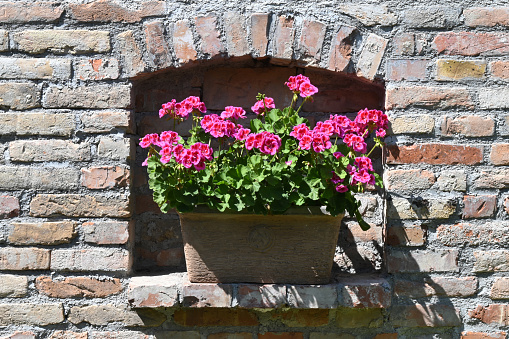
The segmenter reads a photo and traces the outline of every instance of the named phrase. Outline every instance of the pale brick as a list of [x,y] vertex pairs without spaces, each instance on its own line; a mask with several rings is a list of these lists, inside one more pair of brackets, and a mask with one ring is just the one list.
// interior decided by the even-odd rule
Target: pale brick
[[448,88],[440,87],[412,86],[410,87],[392,87],[387,89],[386,96],[386,109],[402,109],[410,107],[420,107],[432,109],[442,109],[455,108],[472,109],[475,107],[471,96],[466,88]]
[[14,43],[13,49],[32,54],[40,54],[45,52],[49,52],[57,54],[66,54],[103,53],[111,51],[109,32],[105,31],[77,30],[27,30],[19,32],[13,33],[12,40]]
[[[119,322],[129,327],[138,326],[147,326],[140,316],[138,312],[124,307],[120,307],[110,304],[105,305],[79,306],[73,306],[70,310],[68,317],[69,321],[74,324],[79,324],[85,322],[92,325],[103,326],[107,325],[111,323]],[[167,319],[162,313],[155,312],[159,314],[159,325]]]
[[490,298],[493,299],[508,299],[509,297],[509,277],[499,277],[497,278],[496,278],[492,286],[490,294]]
[[18,198],[12,196],[0,195],[0,219],[4,219],[16,217],[19,215],[20,211],[20,206]]
[[180,64],[188,63],[197,59],[197,51],[194,42],[192,31],[190,24],[188,20],[180,20],[172,25],[172,41],[175,54]]
[[448,201],[444,199],[440,199],[432,198],[412,201],[404,198],[398,198],[394,197],[388,202],[387,213],[388,218],[393,219],[447,219],[456,212],[456,207],[454,201]]
[[481,88],[479,91],[479,101],[481,109],[502,109],[509,108],[509,89],[503,88]]
[[27,303],[19,304],[11,304],[0,304],[0,326],[17,325],[28,325],[43,326],[60,323],[64,321],[64,317],[62,304],[45,304],[41,303],[37,304],[31,304]]
[[342,72],[346,69],[350,61],[353,43],[352,34],[356,31],[356,27],[346,26],[340,26],[339,30],[334,36],[331,42],[330,53],[329,58],[328,69],[334,71]]
[[54,245],[68,243],[76,236],[75,229],[76,223],[69,221],[60,221],[56,222],[47,222],[29,223],[25,222],[21,223],[12,223],[13,228],[8,237],[8,242],[17,245]]
[[75,62],[74,67],[74,71],[77,78],[81,80],[93,80],[116,79],[119,77],[119,66],[118,59],[114,58],[107,58],[103,59],[88,59],[82,60]]
[[14,2],[2,1],[0,4],[0,22],[5,23],[17,23],[40,22],[53,22],[58,20],[61,16],[63,12],[63,8],[59,3],[47,2]]
[[500,60],[498,61],[494,61],[489,63],[489,68],[490,74],[492,78],[499,79],[507,81],[509,78],[509,61]]
[[220,38],[221,37],[221,33],[217,27],[217,16],[207,15],[209,16],[200,16],[195,18],[195,25],[197,34],[201,37],[201,51],[209,57],[212,58],[222,54],[225,50]]
[[295,33],[294,24],[294,19],[290,17],[284,16],[280,16],[276,22],[276,29],[274,35],[273,58],[276,58],[272,62],[281,63],[288,63],[292,60],[293,54],[293,46]]
[[115,196],[111,197],[74,194],[38,194],[32,200],[30,206],[30,212],[31,216],[44,217],[59,215],[78,217],[130,217],[129,199],[125,196]]
[[404,11],[403,20],[403,24],[413,28],[450,28],[456,26],[460,23],[461,8],[457,7],[445,6],[412,6],[411,8]]
[[164,1],[147,1],[140,4],[137,9],[130,9],[120,4],[110,0],[97,0],[90,3],[84,4],[69,4],[70,11],[73,18],[80,22],[119,22],[132,23],[141,21],[144,18],[151,16],[166,15],[166,7]]
[[389,273],[434,272],[456,272],[459,270],[458,263],[458,250],[393,250],[389,252],[387,259],[387,268]]
[[0,298],[4,298],[6,297],[10,298],[15,297],[23,297],[27,295],[28,285],[28,276],[23,276],[4,274],[0,274]]
[[163,22],[158,20],[145,24],[145,38],[146,48],[149,57],[150,65],[157,68],[164,68],[170,66],[172,62],[170,53],[168,48],[168,44],[165,39],[164,34],[164,27]]
[[239,56],[248,55],[250,51],[247,38],[248,37],[247,33],[246,22],[244,15],[236,12],[228,12],[224,14],[224,23],[225,35],[228,53],[231,56]]
[[475,260],[473,270],[473,272],[509,272],[509,250],[487,250],[485,251],[474,251],[474,256]]
[[426,170],[414,169],[410,170],[394,170],[385,172],[384,178],[386,187],[389,190],[404,190],[425,189],[429,189],[433,185],[435,181],[435,177],[433,173]]
[[464,204],[462,216],[463,219],[476,218],[489,218],[493,216],[496,210],[497,200],[497,195],[486,195],[474,196],[466,195],[463,200],[463,204]]
[[436,61],[437,69],[437,81],[448,81],[471,80],[481,80],[485,78],[486,66],[486,62],[482,61],[456,60],[448,60],[440,59]]
[[224,284],[191,283],[184,281],[182,288],[182,305],[185,307],[192,307],[201,308],[203,307],[226,308],[230,307],[233,294],[233,285]]
[[390,322],[396,327],[449,327],[460,326],[462,323],[459,311],[453,307],[455,306],[444,304],[431,304],[427,305],[417,304],[415,305],[401,305],[393,306],[390,315]]
[[429,60],[420,60],[400,59],[392,60],[387,61],[387,78],[391,80],[398,81],[406,80],[409,81],[417,81],[426,79],[426,71]]
[[1,29],[0,30],[0,52],[4,52],[9,50],[9,40],[8,31]]
[[267,55],[268,39],[269,15],[264,13],[255,13],[251,15],[251,26],[250,33],[252,44],[254,54],[259,57],[263,57]]
[[363,45],[362,50],[357,63],[357,75],[368,79],[373,80],[377,74],[379,67],[387,45],[387,39],[377,35],[370,33],[367,38]]
[[98,149],[97,153],[99,158],[105,158],[109,160],[113,160],[126,161],[130,158],[132,142],[130,138],[115,139],[108,137],[102,137],[99,142]]
[[30,58],[26,59],[6,57],[0,57],[0,78],[9,79],[37,79],[62,80],[69,79],[71,75],[71,64],[70,60],[61,59],[39,58]]
[[390,121],[389,133],[396,134],[429,134],[433,132],[435,127],[435,120],[432,115],[407,115],[399,117],[389,119]]
[[312,285],[308,286],[304,285],[291,285],[287,286],[287,297],[289,306],[293,308],[316,309],[333,309],[338,307],[338,295],[337,286],[334,284],[329,284],[327,285]]
[[[52,332],[54,333],[48,338],[51,339],[88,339],[89,337],[87,332],[81,332],[65,331],[59,330],[59,331]],[[110,338],[109,338],[107,339],[112,339]]]
[[267,284],[261,285],[242,284],[238,286],[237,295],[238,306],[242,308],[280,308],[287,305],[287,287],[284,285]]
[[476,147],[460,145],[440,144],[414,144],[409,146],[399,145],[391,145],[387,147],[388,152],[387,157],[387,163],[392,164],[420,164],[424,163],[438,165],[449,165],[466,164],[471,165],[480,164],[483,160],[483,146]]
[[94,221],[90,222],[86,222],[82,224],[82,229],[84,233],[84,238],[85,242],[98,244],[102,245],[109,244],[126,244],[129,240],[129,231],[130,229],[129,222],[125,221]]
[[38,85],[28,83],[2,83],[0,86],[0,108],[9,108],[15,110],[22,110],[39,107],[41,106],[41,91]]
[[49,276],[40,276],[36,278],[35,286],[39,292],[52,298],[74,298],[78,297],[95,298],[102,298],[122,292],[122,285],[119,279],[101,279],[86,277],[68,277],[63,280],[54,280]]
[[407,55],[405,56],[422,55],[427,47],[427,39],[425,34],[423,33],[416,34],[412,33],[402,32],[403,33],[396,34],[392,41],[394,47],[393,52],[396,55]]
[[36,339],[36,336],[34,332],[30,331],[16,331],[12,333],[2,337],[2,339]]
[[509,25],[509,7],[472,7],[470,8],[466,8],[462,11],[465,18],[465,25],[471,27],[480,27],[478,26],[492,27],[498,25],[505,26]]
[[433,45],[439,54],[473,56],[493,56],[506,55],[509,50],[509,34],[500,32],[491,32],[487,33],[479,32],[443,32],[438,34],[433,41]]
[[146,67],[142,54],[140,47],[136,41],[132,30],[128,30],[117,35],[116,39],[116,43],[115,47],[119,54],[122,63],[122,67],[123,75],[127,77],[133,77],[138,74],[144,71]]
[[84,113],[80,118],[81,122],[83,126],[82,130],[87,133],[94,133],[109,132],[117,128],[121,128],[126,129],[127,132],[132,132],[131,120],[131,116],[130,112],[126,110],[120,111],[89,111]]
[[353,17],[360,21],[363,25],[370,26],[380,25],[383,26],[392,26],[398,23],[398,16],[389,10],[388,6],[373,5],[365,3],[361,4],[349,3],[339,5],[339,10],[345,14]]
[[91,157],[90,145],[86,144],[76,144],[71,141],[63,140],[17,140],[19,141],[14,141],[9,144],[9,153],[12,161],[29,162],[65,161],[88,161]]
[[447,136],[456,135],[462,135],[468,137],[481,137],[492,136],[495,132],[495,124],[493,119],[488,117],[484,117],[469,115],[471,116],[463,116],[455,118],[445,117],[441,126],[442,134]]
[[390,284],[387,280],[379,278],[373,278],[360,276],[353,278],[343,278],[339,279],[339,286],[340,304],[345,307],[362,308],[388,308],[391,304],[392,293]]
[[5,135],[37,135],[60,136],[70,136],[75,128],[74,115],[69,113],[47,113],[43,112],[29,113],[20,112],[18,113],[2,113],[0,116],[0,134]]
[[444,191],[456,191],[465,192],[467,188],[467,179],[465,171],[459,170],[450,170],[446,171],[442,171],[438,178],[437,183],[439,190]]
[[499,143],[497,143],[492,145],[492,149],[490,155],[490,159],[492,164],[497,165],[509,165],[509,143],[505,144]]
[[126,108],[130,106],[130,85],[94,85],[92,86],[82,86],[75,88],[66,88],[51,87],[46,90],[43,105],[46,108],[84,108],[91,109],[96,108],[101,109],[122,108]]
[[477,277],[463,277],[459,278],[453,277],[432,277],[428,278],[425,278],[414,281],[408,280],[395,280],[394,291],[395,295],[413,298],[418,298],[435,296],[458,297],[466,297],[475,295],[477,291],[478,281]]
[[[340,328],[377,328],[382,326],[383,322],[383,318],[382,309],[378,308],[357,309],[353,308],[338,308],[336,312],[336,325]],[[348,336],[344,339],[350,339]]]
[[[78,188],[79,178],[79,172],[74,169],[68,168],[50,168],[11,166],[0,166],[0,188],[8,190],[30,189],[37,190],[66,190]],[[58,181],[54,179],[58,177]]]
[[316,62],[321,60],[322,45],[324,40],[326,29],[327,28],[325,24],[317,21],[304,20],[302,26],[302,30],[299,41],[298,46],[298,52],[300,55],[300,59],[306,61],[311,64],[315,64]]
[[499,170],[492,170],[482,171],[478,179],[474,183],[475,188],[494,188],[498,189],[509,188],[509,169],[501,169]]
[[82,272],[91,271],[101,271],[128,272],[130,269],[130,256],[127,250],[116,248],[95,248],[93,249],[54,249],[51,253],[51,270],[60,271]]
[[[160,334],[156,334],[155,336],[149,335],[139,331],[117,331],[92,331],[89,335],[88,339],[153,339],[159,337],[160,335],[163,339],[167,334],[168,338],[174,338],[172,335],[176,335],[175,336],[175,339],[196,339],[184,336],[189,332],[187,331],[174,331],[176,332],[168,331],[164,331]],[[196,332],[198,335],[197,339],[201,338],[198,332]],[[181,337],[178,336],[181,335]]]
[[128,186],[130,178],[129,174],[129,170],[118,166],[113,167],[111,166],[107,166],[103,167],[81,168],[82,176],[81,185],[86,187],[90,189],[102,189],[109,188],[124,187]]
[[393,246],[421,246],[425,244],[426,240],[426,230],[424,227],[417,225],[410,226],[392,226],[387,229],[387,237],[386,244]]
[[128,299],[132,307],[173,307],[179,305],[179,295],[178,291],[183,282],[183,275],[179,274],[173,274],[169,275],[140,277],[134,277],[130,280],[128,292]]
[[50,263],[50,250],[34,248],[25,248],[3,247],[0,250],[0,270],[14,270],[18,271],[27,270],[44,270],[49,269]]

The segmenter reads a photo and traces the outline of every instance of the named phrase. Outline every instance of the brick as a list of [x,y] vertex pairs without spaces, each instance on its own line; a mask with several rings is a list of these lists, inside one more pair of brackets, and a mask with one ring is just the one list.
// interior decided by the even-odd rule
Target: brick
[[462,135],[468,137],[481,137],[492,136],[495,131],[495,124],[493,119],[488,117],[483,117],[471,115],[467,116],[461,116],[456,118],[446,117],[444,119],[441,127],[442,135],[448,136],[457,135]]
[[172,25],[172,41],[175,54],[180,64],[188,63],[197,59],[197,52],[196,48],[194,44],[194,40],[189,20],[179,20]]
[[48,23],[59,20],[63,12],[63,8],[59,3],[45,2],[26,3],[20,2],[9,2],[5,1],[5,2],[0,3],[0,22],[5,23],[19,23],[42,22]]
[[498,25],[505,26],[509,25],[509,7],[472,7],[470,8],[466,8],[462,11],[465,18],[465,25],[471,27],[480,27],[478,26],[492,27]]
[[[30,189],[35,190],[66,190],[78,188],[79,178],[79,172],[71,168],[50,168],[11,166],[0,166],[0,188],[8,190]],[[58,181],[54,179],[58,177]]]
[[282,310],[277,310],[271,314],[271,320],[280,322],[288,327],[315,327],[324,326],[329,323],[329,310],[325,309],[284,309]]
[[334,333],[328,333],[316,332],[312,332],[308,335],[310,339],[356,339],[356,337],[350,334],[346,333],[340,333],[342,334]]
[[82,176],[81,185],[86,187],[90,189],[103,189],[108,188],[127,187],[129,183],[130,177],[129,170],[125,168],[117,166],[105,166],[101,167],[81,168]]
[[104,305],[78,306],[71,307],[68,317],[69,321],[74,324],[79,324],[85,322],[93,325],[104,326],[118,321],[128,327],[143,326],[159,326],[166,320],[166,316],[164,314],[151,310],[150,315],[154,317],[148,321],[144,320],[141,311],[137,312],[127,308],[114,306],[114,305],[109,304]]
[[[150,339],[158,337],[159,333],[154,336],[148,335],[142,332],[138,331],[120,331],[91,331],[89,338],[92,339]],[[186,339],[185,335],[190,332],[182,332],[164,331],[163,333],[168,335],[170,339],[174,334],[176,339]],[[200,339],[199,337],[195,338],[190,335],[187,339]],[[177,333],[184,333],[183,337],[179,337]]]
[[200,36],[201,42],[201,51],[209,57],[212,58],[220,55],[224,53],[225,49],[221,41],[221,33],[218,28],[217,16],[207,15],[209,16],[200,16],[195,18],[195,26],[197,34]]
[[12,161],[27,162],[68,161],[88,161],[91,157],[90,144],[76,144],[71,141],[65,140],[55,140],[22,140],[14,141],[9,144],[9,153]]
[[135,10],[131,10],[110,0],[99,0],[86,4],[71,4],[69,5],[72,17],[79,22],[119,22],[132,23],[141,21],[145,17],[162,15],[166,14],[164,1],[149,1],[141,3],[140,9]]
[[506,337],[506,332],[491,333],[477,332],[466,332],[466,331],[461,333],[461,338],[459,339],[505,339]]
[[479,91],[479,105],[481,109],[498,109],[498,108],[502,109],[509,108],[509,98],[506,96],[509,95],[509,91],[505,88],[481,88]]
[[3,336],[2,339],[35,339],[36,337],[34,333],[30,331],[16,331],[11,334],[6,335],[8,336]]
[[309,62],[307,63],[315,64],[316,62],[321,60],[321,55],[323,42],[325,37],[326,25],[320,22],[316,21],[304,20],[302,25],[302,29],[300,37],[298,44],[298,52],[300,55],[300,60],[305,60]]
[[378,308],[354,309],[356,308],[338,308],[336,311],[336,315],[335,319],[336,325],[340,328],[374,328],[381,327],[383,323],[383,316],[382,309]]
[[457,164],[473,165],[480,164],[483,159],[483,151],[482,147],[465,146],[461,145],[437,144],[416,144],[409,146],[403,146],[393,145],[388,147],[388,151],[387,162],[390,164],[417,164],[424,163],[436,165],[459,165]]
[[387,259],[387,266],[389,273],[434,272],[456,272],[459,270],[458,263],[458,250],[414,250],[410,251],[406,250],[393,250],[389,252]]
[[351,54],[352,53],[353,39],[352,34],[356,31],[356,27],[346,26],[340,26],[338,30],[334,35],[331,42],[330,53],[329,58],[328,69],[334,71],[340,72],[345,70],[350,62]]
[[392,26],[397,24],[398,20],[398,16],[389,10],[388,6],[383,5],[383,6],[367,4],[362,4],[349,3],[345,4],[339,5],[339,11],[347,15],[351,16],[360,21],[363,25],[370,26],[380,25],[383,26]]
[[509,165],[509,144],[505,144],[499,143],[497,144],[493,144],[492,147],[490,155],[490,159],[493,165]]
[[75,62],[74,69],[75,74],[78,79],[83,80],[93,80],[116,79],[119,77],[119,66],[118,59],[114,58],[107,58],[103,59],[88,59],[82,60]]
[[82,272],[91,271],[102,271],[125,272],[129,271],[130,267],[130,256],[127,250],[115,248],[95,248],[91,249],[54,249],[51,253],[51,270],[60,271]]
[[246,21],[245,16],[241,14],[236,12],[226,12],[224,15],[224,24],[226,43],[229,56],[242,56],[250,54],[250,50],[247,38],[248,37],[247,32]]
[[97,133],[108,132],[112,131],[117,128],[125,129],[128,132],[132,132],[131,119],[131,115],[129,111],[125,110],[119,111],[88,111],[84,113],[80,118],[81,122],[83,126],[82,131],[88,133]]
[[52,332],[54,333],[48,338],[51,339],[88,339],[89,337],[87,332],[81,332],[65,331],[59,330],[59,331]]
[[499,130],[500,135],[504,136],[508,136],[509,134],[509,115],[502,115],[501,118],[502,118],[500,124],[500,132]]
[[100,109],[127,108],[130,104],[130,85],[93,85],[91,86],[81,86],[74,88],[67,88],[49,87],[45,92],[45,96],[43,104],[44,108],[73,108]]
[[293,56],[293,46],[295,34],[294,23],[294,18],[285,16],[280,16],[276,22],[276,30],[274,34],[273,57],[274,58],[273,62],[288,63],[292,60]]
[[372,33],[370,33],[367,38],[363,45],[359,58],[357,62],[357,75],[368,79],[373,80],[377,74],[383,55],[384,55],[388,40],[382,37]]
[[303,339],[303,333],[297,332],[267,332],[265,333],[257,335],[259,339]]
[[[252,333],[247,332],[229,333],[225,332],[221,332],[221,333],[208,334],[207,339],[252,339]],[[199,339],[199,333],[197,339]]]
[[412,86],[410,87],[392,87],[387,89],[386,96],[386,109],[403,109],[411,107],[419,107],[431,109],[443,109],[454,108],[473,109],[474,105],[472,98],[466,88],[452,88],[436,87]]
[[385,180],[385,185],[388,190],[404,190],[425,189],[429,189],[435,182],[435,177],[433,173],[429,171],[425,170],[415,169],[409,170],[397,170],[387,171],[384,178]]
[[469,316],[472,318],[477,319],[484,323],[489,324],[495,324],[505,326],[509,325],[509,320],[507,317],[508,307],[509,305],[503,304],[492,304],[488,306],[477,305],[477,309],[469,311]]
[[447,327],[460,326],[462,322],[459,312],[452,305],[436,304],[429,304],[427,305],[417,304],[415,305],[401,305],[393,306],[389,319],[395,327]]
[[165,39],[164,34],[164,27],[163,22],[158,20],[145,24],[145,38],[146,48],[151,66],[158,68],[158,69],[167,67],[171,65],[172,59],[168,48],[168,44]]
[[[370,224],[371,228],[364,232],[356,221],[351,222],[347,221],[345,223],[347,227],[346,238],[348,242],[353,244],[358,243],[366,242],[371,243],[377,243],[382,244],[383,240],[382,239],[382,228],[380,225]],[[361,213],[362,216],[362,210]]]
[[266,284],[259,285],[242,284],[238,286],[237,295],[238,306],[242,308],[279,308],[284,307],[287,303],[287,290],[285,285]]
[[403,32],[395,35],[395,36],[391,42],[392,42],[394,46],[393,53],[396,55],[406,55],[404,56],[422,55],[423,54],[427,45],[427,40],[426,35],[422,33],[417,34],[411,33]]
[[192,283],[184,282],[182,289],[182,305],[185,307],[195,307],[199,308],[204,307],[212,307],[216,308],[221,307],[230,307],[233,293],[233,289],[232,285],[218,284]]
[[258,326],[259,322],[257,316],[246,309],[228,308],[182,308],[176,310],[173,316],[173,321],[177,324],[183,326],[196,326],[200,327],[205,326]]
[[477,293],[478,280],[476,277],[463,277],[459,278],[453,277],[431,277],[427,278],[423,278],[415,281],[407,280],[396,280],[394,286],[394,292],[396,296],[401,297],[419,298],[435,296],[444,297],[466,297],[474,295]]
[[492,78],[497,79],[505,80],[509,79],[509,62],[507,61],[500,60],[498,61],[494,61],[489,63],[489,74],[490,74]]
[[488,33],[466,32],[444,32],[437,34],[432,44],[439,54],[471,56],[494,56],[505,55],[509,50],[509,35],[505,33]]
[[82,229],[84,233],[84,238],[85,242],[103,245],[110,244],[126,244],[129,239],[129,222],[125,221],[93,221],[91,222],[86,222],[82,224]]
[[12,196],[0,195],[0,219],[4,219],[13,218],[18,216],[20,212],[20,206],[18,198]]
[[15,270],[19,271],[24,270],[44,270],[49,269],[50,263],[50,250],[34,248],[25,248],[3,247],[0,250],[0,270]]
[[293,308],[330,309],[336,308],[338,305],[338,293],[336,285],[330,284],[326,285],[313,285],[309,286],[303,285],[297,285],[287,286],[287,297],[289,306]]
[[123,75],[126,77],[133,77],[138,74],[144,71],[146,67],[145,63],[143,59],[142,52],[137,42],[136,41],[132,30],[128,30],[117,35],[115,48],[120,56],[122,66]]
[[339,285],[340,304],[345,307],[360,308],[388,308],[391,304],[392,293],[391,292],[391,286],[387,280],[379,278],[359,277],[353,278],[342,278],[338,279]]
[[0,52],[4,52],[9,50],[9,40],[8,31],[1,29],[0,30]]
[[40,276],[36,278],[35,285],[38,291],[43,294],[52,298],[74,298],[78,297],[95,298],[102,298],[122,292],[122,286],[119,279],[106,279],[102,280],[89,277],[68,277],[63,280],[54,280],[49,276]]
[[77,217],[115,217],[124,218],[130,216],[129,199],[125,196],[114,196],[110,197],[102,196],[95,196],[79,194],[37,194],[32,200],[30,206],[30,215],[38,217],[46,217],[58,215]]
[[509,251],[505,250],[487,250],[485,251],[474,251],[474,255],[475,261],[474,263],[473,272],[509,272]]
[[43,326],[60,323],[64,321],[64,317],[62,304],[43,304],[45,303],[33,304],[26,303],[20,304],[14,304],[11,303],[7,304],[0,304],[0,326],[17,325],[28,325]]
[[13,228],[8,237],[8,242],[15,245],[54,245],[68,243],[76,236],[75,229],[75,222],[67,221],[59,221],[57,222],[44,222],[30,223],[24,222],[12,223]]
[[498,277],[500,278],[495,278],[495,280],[492,286],[490,294],[490,298],[493,299],[508,299],[509,297],[509,278],[507,277]]
[[448,81],[471,80],[480,80],[485,78],[486,66],[486,62],[480,61],[458,60],[450,60],[440,59],[436,61],[437,69],[437,75],[436,79],[439,81]]
[[509,214],[509,197],[506,197],[503,203],[503,205],[505,212]]
[[28,287],[28,276],[22,276],[6,274],[0,274],[0,298],[16,298],[23,297],[27,295]]
[[493,188],[498,189],[509,188],[509,169],[501,169],[497,170],[492,170],[482,171],[479,176],[479,178],[475,180],[474,185],[477,188]]
[[9,108],[13,110],[24,110],[32,108],[40,107],[41,103],[41,92],[40,87],[36,85],[31,83],[2,83],[0,86],[0,108]]
[[171,275],[139,277],[132,277],[129,284],[128,295],[129,304],[133,307],[173,307],[179,305],[179,293],[178,291],[184,279],[182,275],[171,274]]
[[0,57],[0,78],[7,79],[14,79],[55,80],[63,80],[70,79],[71,75],[71,65],[70,60],[60,59],[53,59],[47,58],[43,59],[37,58],[29,58],[25,59],[6,57]]
[[136,198],[135,205],[135,212],[136,214],[140,214],[148,212],[151,212],[157,214],[162,214],[162,213],[159,207],[153,200],[153,199],[152,195],[136,195],[135,200]]
[[67,136],[69,137],[75,128],[74,114],[68,113],[51,113],[41,112],[31,113],[18,112],[16,113],[2,113],[0,116],[0,134],[5,135],[34,135],[57,136]]
[[466,175],[465,171],[459,170],[449,170],[447,171],[442,171],[439,176],[437,180],[438,189],[442,191],[456,191],[465,192],[467,184],[466,183]]
[[463,219],[478,218],[489,218],[493,216],[496,210],[497,200],[497,196],[495,195],[474,196],[466,195],[463,200],[464,206],[462,216]]
[[256,57],[263,57],[267,55],[268,39],[268,31],[270,27],[269,22],[269,15],[265,13],[253,13],[250,18],[250,36],[252,44],[253,51]]
[[47,52],[58,54],[68,54],[105,53],[111,51],[109,31],[73,30],[27,30],[18,32],[12,34],[12,40],[14,44],[11,48],[31,54],[39,54]]
[[387,216],[391,219],[414,220],[443,219],[447,219],[455,213],[456,209],[455,202],[451,200],[429,198],[431,199],[420,199],[410,200],[403,198],[396,198],[394,197],[388,201],[387,212]]
[[442,6],[415,6],[404,11],[402,24],[414,28],[450,28],[460,24],[460,17],[462,9],[458,7]]
[[413,81],[426,80],[426,71],[429,60],[421,60],[399,59],[393,59],[387,61],[387,73],[386,75],[388,79],[396,81],[403,81],[401,80]]
[[382,333],[384,334],[379,334],[374,337],[373,339],[397,339],[398,337],[398,333]]
[[435,120],[433,116],[424,114],[419,115],[407,115],[399,117],[391,118],[390,119],[389,133],[394,134],[430,134],[434,132],[435,126]]
[[426,235],[426,229],[418,225],[414,225],[410,226],[392,226],[387,229],[387,237],[386,244],[393,246],[422,246],[425,244],[427,236]]
[[131,149],[132,143],[129,138],[115,139],[108,137],[101,137],[99,142],[97,154],[98,154],[98,157],[103,158],[110,160],[114,160],[125,161],[129,160],[131,153]]

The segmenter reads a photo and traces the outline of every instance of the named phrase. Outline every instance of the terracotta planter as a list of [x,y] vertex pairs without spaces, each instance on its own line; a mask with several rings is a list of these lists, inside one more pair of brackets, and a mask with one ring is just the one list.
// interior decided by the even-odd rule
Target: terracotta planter
[[232,213],[219,213],[204,209],[180,215],[188,274],[190,282],[229,283],[236,282],[257,283],[324,284],[329,282],[342,216],[332,217],[321,212],[319,207],[293,209],[283,215],[266,216],[254,214]]

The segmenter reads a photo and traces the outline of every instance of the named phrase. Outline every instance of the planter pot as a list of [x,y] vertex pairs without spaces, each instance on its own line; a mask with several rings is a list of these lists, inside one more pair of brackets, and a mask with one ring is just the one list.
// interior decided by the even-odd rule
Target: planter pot
[[329,282],[342,216],[333,217],[323,213],[319,207],[304,207],[293,209],[282,215],[262,215],[243,213],[221,213],[199,208],[195,212],[180,214],[180,217],[188,275],[191,282],[212,283],[231,283],[235,282],[254,283],[325,284]]

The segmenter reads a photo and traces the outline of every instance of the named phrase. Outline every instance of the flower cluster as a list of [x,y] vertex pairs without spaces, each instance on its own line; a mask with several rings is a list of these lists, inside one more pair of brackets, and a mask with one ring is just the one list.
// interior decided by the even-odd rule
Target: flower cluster
[[206,107],[204,103],[200,101],[200,98],[195,96],[191,96],[178,103],[173,99],[169,102],[165,103],[159,111],[159,117],[161,118],[167,114],[170,118],[179,119],[186,119],[192,111],[197,111],[202,113],[206,113]]
[[266,97],[262,100],[260,100],[255,103],[251,108],[251,110],[255,113],[259,115],[263,115],[264,114],[266,110],[274,109],[275,108],[274,99],[270,97]]
[[300,96],[305,98],[313,95],[318,92],[318,88],[311,84],[310,80],[308,77],[301,75],[291,76],[285,84],[292,91],[296,94],[299,94]]
[[245,110],[240,107],[229,106],[228,105],[222,113],[221,113],[220,117],[224,119],[234,119],[234,120],[246,118],[245,114],[246,114]]
[[265,131],[255,134],[249,134],[245,140],[245,147],[247,150],[251,150],[255,148],[259,149],[263,154],[272,155],[276,154],[281,146],[281,139],[279,136],[269,132]]
[[202,127],[206,133],[210,133],[213,137],[217,138],[230,137],[234,135],[238,130],[238,126],[234,123],[226,118],[225,118],[216,114],[211,114],[204,116],[200,123]]

